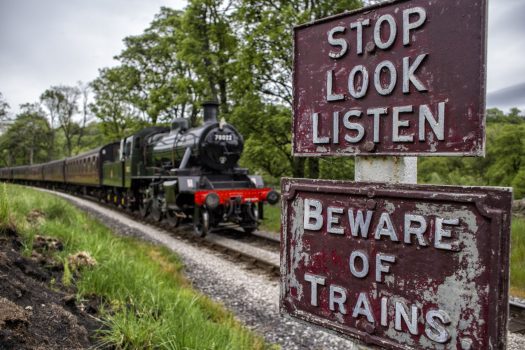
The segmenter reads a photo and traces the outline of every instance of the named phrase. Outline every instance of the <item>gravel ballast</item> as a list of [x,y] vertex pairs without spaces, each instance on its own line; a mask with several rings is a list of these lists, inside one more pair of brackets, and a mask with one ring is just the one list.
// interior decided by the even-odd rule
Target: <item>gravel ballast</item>
[[[180,256],[186,266],[185,273],[188,279],[192,281],[194,287],[214,300],[221,302],[236,315],[241,322],[263,336],[268,342],[280,344],[283,349],[344,349],[351,350],[368,348],[354,343],[334,335],[308,326],[291,319],[281,317],[279,313],[279,285],[278,281],[248,270],[241,264],[226,259],[219,254],[205,249],[201,249],[174,237],[164,230],[137,222],[120,213],[100,206],[92,202],[61,193],[51,192],[69,200],[98,219],[118,234],[135,237],[163,244]],[[515,334],[509,334],[508,341],[508,349],[512,350],[525,349],[525,337]]]

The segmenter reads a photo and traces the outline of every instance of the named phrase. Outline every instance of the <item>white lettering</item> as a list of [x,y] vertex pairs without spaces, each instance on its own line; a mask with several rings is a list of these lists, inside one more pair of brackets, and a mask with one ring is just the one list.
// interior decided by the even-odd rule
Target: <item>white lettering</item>
[[[320,230],[323,224],[322,209],[322,205],[320,201],[311,199],[305,199],[304,204],[304,230],[311,230],[316,231]],[[309,223],[313,219],[315,223]]]
[[328,72],[327,70],[327,101],[330,102],[342,100],[344,99],[344,95],[342,94],[334,94],[333,91],[333,83],[334,85],[333,78],[333,70],[329,70]]
[[[338,304],[338,309],[341,314],[346,314],[347,312],[345,307],[344,304],[345,303],[347,298],[346,291],[343,287],[341,287],[334,285],[330,285],[330,287],[329,292],[330,290],[329,299],[329,307],[331,311],[335,311],[335,304]],[[338,296],[335,295],[337,292]]]
[[370,25],[370,21],[371,20],[367,19],[366,20],[358,22],[354,22],[350,24],[350,28],[353,29],[357,29],[357,39],[356,52],[359,56],[363,54],[363,28],[364,26],[368,26]]
[[318,276],[311,274],[305,273],[304,277],[305,281],[310,282],[311,286],[311,298],[310,302],[312,306],[318,306],[318,296],[317,298],[318,292],[318,285],[325,285],[325,278],[320,276]]
[[329,44],[333,46],[339,47],[342,49],[338,52],[334,51],[330,51],[329,53],[329,57],[336,59],[338,59],[342,57],[346,54],[348,47],[346,40],[341,38],[337,39],[334,38],[334,34],[340,33],[344,33],[346,28],[342,26],[338,26],[333,28],[328,32],[328,40]]
[[352,317],[356,318],[357,316],[362,315],[367,317],[367,319],[370,323],[374,323],[375,321],[372,314],[371,309],[370,302],[366,294],[366,293],[361,292],[359,295],[358,299],[355,306],[353,310]]
[[388,298],[386,297],[382,297],[381,300],[381,322],[380,320],[381,325],[385,327],[388,326],[387,315],[388,317]]
[[[348,89],[350,94],[353,98],[358,99],[363,98],[366,94],[368,89],[369,81],[369,77],[367,69],[362,65],[356,65],[352,70],[349,76],[348,81]],[[357,73],[361,73],[362,77],[361,87],[357,92],[355,88],[356,78]]]
[[395,324],[394,328],[398,331],[402,331],[401,319],[403,319],[408,328],[410,333],[414,335],[418,335],[418,329],[417,325],[418,311],[417,307],[414,305],[411,306],[411,316],[410,318],[406,309],[406,305],[404,303],[396,301],[395,304]]
[[333,143],[335,144],[339,144],[339,112],[334,112],[333,115]]
[[399,107],[393,107],[393,121],[392,138],[393,142],[413,142],[413,135],[400,135],[399,130],[402,127],[407,128],[411,125],[407,119],[402,121],[398,118],[400,113],[409,113],[413,112],[413,106],[403,106]]
[[349,208],[348,213],[351,233],[353,237],[358,237],[360,232],[362,238],[368,238],[369,227],[371,222],[372,216],[374,212],[372,211],[366,211],[366,221],[363,217],[363,213],[361,210],[357,210],[356,218],[354,218],[354,211]]
[[[397,34],[397,28],[395,20],[392,16],[387,14],[380,17],[377,21],[375,25],[374,32],[374,41],[376,46],[384,50],[389,48],[394,42]],[[387,41],[383,43],[381,36],[382,28],[382,24],[387,21],[389,28],[389,37]]]
[[[376,91],[381,95],[385,96],[391,94],[396,86],[397,80],[397,73],[396,69],[394,65],[391,61],[383,61],[376,66],[374,77],[374,83]],[[387,87],[383,88],[381,81],[381,74],[384,68],[389,72],[390,77],[389,78],[389,83]]]
[[422,62],[429,54],[421,54],[415,60],[411,66],[410,61],[410,57],[403,57],[403,93],[406,94],[410,93],[410,84],[411,82],[418,91],[426,91],[428,90],[415,75],[416,70],[417,70]]
[[388,213],[383,213],[380,218],[379,222],[376,228],[375,235],[374,235],[376,240],[380,240],[382,235],[383,236],[389,236],[391,240],[395,242],[399,241],[399,240],[394,229],[390,216]]
[[383,265],[383,261],[391,263],[394,263],[396,260],[395,256],[379,253],[376,256],[376,282],[382,283],[382,272],[387,273],[391,272],[390,271],[390,266],[386,265]]
[[450,230],[443,229],[443,225],[459,226],[459,219],[452,219],[448,220],[441,218],[436,218],[435,240],[434,243],[435,248],[445,250],[451,250],[449,251],[457,250],[457,248],[454,248],[452,244],[457,245],[457,242],[447,243],[443,243],[443,238],[451,238],[452,234]]
[[[350,270],[352,274],[352,275],[358,278],[362,278],[366,277],[369,271],[369,262],[368,257],[365,252],[359,251],[354,251],[353,253],[352,251],[349,261]],[[361,271],[357,271],[355,264],[355,260],[359,257],[362,262],[362,267]]]
[[369,109],[367,110],[367,114],[374,117],[373,128],[374,126],[373,141],[375,143],[379,143],[380,141],[380,124],[380,117],[383,115],[387,114],[388,109],[386,108],[372,108],[374,109]]
[[438,140],[443,141],[444,139],[445,102],[439,102],[438,105],[438,120],[435,119],[428,105],[421,105],[419,111],[419,141],[425,141],[425,120],[428,122],[432,129]]
[[[438,343],[446,343],[450,338],[450,336],[446,329],[443,325],[450,324],[451,320],[449,316],[445,311],[441,310],[431,310],[427,312],[425,317],[427,325],[425,328],[425,333],[428,338]],[[437,322],[436,319],[440,320],[442,324]]]
[[334,234],[343,235],[344,233],[344,229],[340,227],[335,227],[331,225],[335,225],[339,224],[339,217],[333,215],[336,214],[343,214],[343,208],[329,207],[328,206],[327,213],[327,232],[330,233]]
[[314,113],[312,114],[313,124],[313,143],[316,144],[326,144],[330,142],[330,138],[328,137],[319,137],[319,130],[318,132],[319,126],[319,117],[318,113]]
[[[424,8],[420,7],[414,7],[416,8],[411,8],[403,11],[403,44],[406,46],[410,44],[410,31],[418,28],[422,26],[426,20],[426,12]],[[417,13],[418,17],[417,21],[410,23],[410,16]]]
[[[416,215],[406,214],[404,222],[404,242],[411,245],[411,235],[416,235],[418,242],[419,246],[428,246],[428,243],[423,235],[427,228],[427,223],[424,217],[420,215]],[[417,227],[413,227],[412,224],[415,223],[420,225]]]
[[350,110],[344,115],[343,120],[344,127],[349,130],[356,130],[358,134],[354,137],[349,135],[345,135],[345,140],[350,143],[356,143],[361,141],[364,136],[365,132],[365,131],[362,125],[355,123],[351,123],[350,120],[351,117],[361,117],[362,112],[360,111],[354,110]]

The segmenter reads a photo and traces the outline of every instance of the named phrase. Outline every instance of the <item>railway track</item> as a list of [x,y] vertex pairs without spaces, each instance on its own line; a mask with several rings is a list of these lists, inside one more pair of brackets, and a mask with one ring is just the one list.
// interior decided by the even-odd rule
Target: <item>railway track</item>
[[[80,197],[104,208],[116,212],[141,223],[159,228],[186,242],[199,247],[203,247],[222,255],[226,258],[246,264],[247,268],[252,270],[254,269],[262,271],[271,278],[276,279],[280,278],[279,249],[279,240],[263,234],[245,235],[240,232],[230,228],[213,232],[202,238],[194,235],[192,226],[188,224],[183,224],[175,229],[164,221],[158,222],[147,218],[145,219],[135,212],[131,212],[120,209],[112,204],[101,202],[94,198],[89,196],[77,195]],[[512,298],[509,302],[509,323],[508,330],[512,333],[525,334],[525,303]],[[43,190],[47,192],[58,194],[67,199],[73,195],[60,191]]]
[[525,334],[525,304],[519,301],[511,300],[509,303],[509,331],[513,333]]

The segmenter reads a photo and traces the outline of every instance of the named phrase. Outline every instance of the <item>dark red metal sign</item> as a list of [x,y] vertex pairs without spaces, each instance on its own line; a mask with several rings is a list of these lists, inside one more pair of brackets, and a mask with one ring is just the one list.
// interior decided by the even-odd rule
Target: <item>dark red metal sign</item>
[[338,181],[284,179],[282,183],[283,216],[281,242],[281,312],[357,339],[365,343],[393,349],[506,349],[506,330],[508,311],[508,282],[511,189],[342,182]]
[[487,1],[400,0],[335,16],[297,27],[294,33],[294,99],[293,152],[295,156],[338,155],[366,154],[371,155],[458,155],[478,156],[484,155],[485,133],[486,33]]

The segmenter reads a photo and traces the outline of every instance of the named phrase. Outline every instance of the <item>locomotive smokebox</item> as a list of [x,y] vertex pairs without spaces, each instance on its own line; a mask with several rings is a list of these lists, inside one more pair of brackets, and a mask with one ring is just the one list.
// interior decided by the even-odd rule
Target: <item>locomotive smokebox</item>
[[219,103],[216,101],[207,101],[202,104],[204,111],[204,123],[213,123],[217,122],[218,111]]

